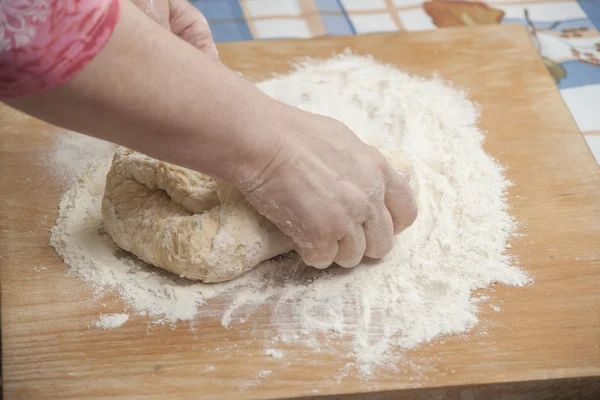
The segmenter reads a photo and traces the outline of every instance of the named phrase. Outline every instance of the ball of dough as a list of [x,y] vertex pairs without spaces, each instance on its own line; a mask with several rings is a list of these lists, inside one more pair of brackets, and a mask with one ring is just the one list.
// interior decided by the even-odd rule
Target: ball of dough
[[[105,229],[119,247],[132,253],[146,262],[184,277],[209,283],[231,280],[256,266],[261,262],[294,249],[293,241],[251,206],[234,186],[194,171],[157,160],[122,147],[116,150],[107,178],[102,205],[102,212]],[[396,169],[412,174],[412,169],[399,152],[383,152]],[[419,188],[413,174],[410,184],[415,195]]]
[[265,260],[292,250],[294,246],[292,241],[251,206],[234,186],[199,173],[154,159],[125,148],[119,148],[116,152],[108,175],[102,205],[102,212],[105,229],[119,247],[132,253],[144,261],[184,277],[205,282],[221,282],[235,278]]

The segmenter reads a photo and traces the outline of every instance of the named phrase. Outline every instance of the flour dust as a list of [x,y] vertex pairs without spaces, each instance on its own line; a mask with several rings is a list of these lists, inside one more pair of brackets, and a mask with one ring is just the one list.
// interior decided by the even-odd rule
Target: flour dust
[[91,160],[97,159],[101,157],[111,157],[117,147],[112,143],[79,134],[72,132],[65,132],[58,137],[51,152],[39,161],[50,167],[50,170],[60,183],[66,185],[73,185],[85,170],[89,167]]
[[114,329],[119,327],[125,324],[129,319],[129,315],[122,313],[115,313],[113,314],[102,314],[94,324],[97,327],[103,329]]
[[[341,336],[350,342],[346,355],[366,376],[376,368],[393,366],[404,349],[414,348],[437,337],[467,332],[478,323],[478,300],[471,292],[496,283],[520,286],[530,281],[525,273],[513,265],[505,250],[516,225],[510,215],[505,193],[510,184],[503,175],[503,168],[483,151],[484,136],[477,127],[478,110],[465,94],[438,79],[429,80],[408,75],[367,57],[343,54],[327,60],[306,60],[292,73],[256,84],[262,91],[286,103],[343,121],[365,141],[381,149],[400,152],[413,168],[412,172],[418,183],[420,212],[414,225],[396,238],[391,252],[382,260],[365,262],[353,269],[334,268],[318,270],[307,267],[293,254],[263,263],[234,281],[220,284],[193,283],[151,267],[117,248],[103,230],[100,209],[105,177],[111,158],[102,150],[94,163],[62,197],[58,221],[52,232],[51,243],[73,272],[99,291],[116,290],[134,313],[146,315],[154,322],[193,321],[201,312],[203,318],[220,318],[222,325],[228,327],[253,319],[254,311],[268,309],[272,323],[279,331],[264,351],[273,358],[285,357],[276,347],[279,342],[298,342],[319,351],[326,351],[329,341],[340,342]],[[203,310],[205,302],[226,295],[228,307],[221,310]],[[54,159],[81,159],[77,156],[65,155]],[[90,154],[82,153],[80,158],[91,159]],[[78,140],[95,140],[78,136]]]

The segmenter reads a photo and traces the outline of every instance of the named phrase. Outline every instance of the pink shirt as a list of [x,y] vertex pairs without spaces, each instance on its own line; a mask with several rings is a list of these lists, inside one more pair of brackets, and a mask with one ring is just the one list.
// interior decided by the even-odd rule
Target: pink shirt
[[100,52],[110,37],[118,20],[120,5],[120,0],[0,0],[0,98],[9,98],[33,94],[54,88],[68,81]]

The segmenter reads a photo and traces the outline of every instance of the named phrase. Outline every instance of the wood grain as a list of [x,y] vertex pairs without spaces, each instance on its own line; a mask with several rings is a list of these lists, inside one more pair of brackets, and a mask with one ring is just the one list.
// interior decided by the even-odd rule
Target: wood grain
[[[381,398],[507,398],[520,393],[531,398],[592,397],[597,390],[600,373],[600,171],[523,27],[505,25],[473,28],[293,41],[270,41],[219,45],[222,61],[255,81],[290,69],[290,62],[305,56],[325,57],[348,48],[396,65],[402,70],[427,77],[437,74],[470,91],[470,97],[482,105],[481,127],[487,132],[486,150],[508,167],[508,176],[516,185],[510,190],[510,203],[527,236],[515,238],[510,251],[535,278],[535,284],[525,288],[498,287],[483,291],[503,306],[499,314],[486,307],[481,312],[482,323],[469,335],[451,337],[406,353],[406,362],[398,364],[399,372],[382,371],[366,382],[353,372],[338,382],[334,379],[348,360],[289,345],[282,361],[263,355],[263,346],[274,333],[266,313],[255,315],[245,331],[222,328],[217,320],[199,319],[192,334],[187,323],[174,327],[148,326],[146,318],[134,317],[122,328],[104,331],[87,327],[100,313],[119,312],[125,306],[113,295],[94,300],[89,288],[79,279],[65,275],[67,268],[48,245],[49,231],[56,217],[59,197],[64,188],[49,172],[43,156],[61,131],[5,108],[0,109],[1,188],[0,228],[3,370],[4,388],[6,399],[70,399],[75,398],[264,399],[384,392]],[[274,371],[258,385],[243,387],[265,369]],[[208,305],[223,308],[225,299]],[[49,269],[35,272],[40,265]]]

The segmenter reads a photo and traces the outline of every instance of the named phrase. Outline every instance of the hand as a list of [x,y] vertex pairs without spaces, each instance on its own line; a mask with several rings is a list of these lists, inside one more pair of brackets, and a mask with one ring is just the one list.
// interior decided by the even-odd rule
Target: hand
[[186,0],[132,0],[138,7],[159,24],[195,47],[199,49],[216,61],[220,59],[207,21],[203,14]]
[[344,267],[355,267],[365,255],[375,259],[383,257],[391,248],[393,235],[401,232],[415,221],[417,214],[417,205],[410,188],[408,175],[397,173],[378,150],[367,145],[342,123],[333,119],[309,113],[281,104],[280,122],[275,128],[278,133],[278,144],[263,166],[255,171],[251,171],[241,188],[247,200],[286,234],[292,238],[300,255],[306,264],[322,269],[335,262]]

